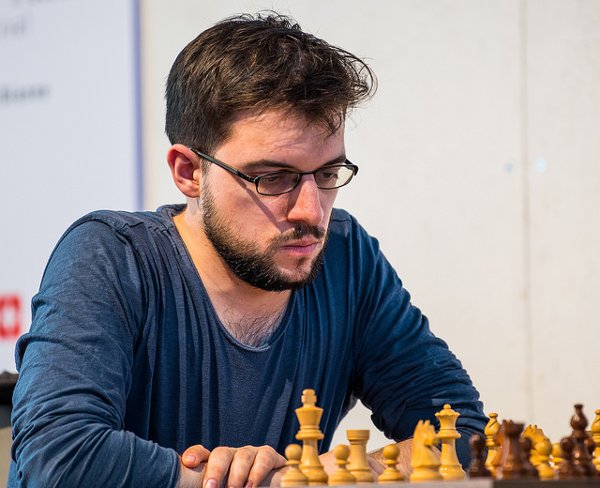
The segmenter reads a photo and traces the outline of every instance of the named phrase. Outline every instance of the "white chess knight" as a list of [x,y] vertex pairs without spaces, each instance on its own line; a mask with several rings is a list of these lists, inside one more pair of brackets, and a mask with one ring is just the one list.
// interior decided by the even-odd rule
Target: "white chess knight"
[[413,449],[411,459],[411,466],[413,470],[410,476],[410,482],[416,482],[437,481],[443,479],[439,472],[440,462],[438,455],[435,448],[439,441],[435,433],[434,427],[430,424],[429,420],[420,420],[415,429],[413,437]]

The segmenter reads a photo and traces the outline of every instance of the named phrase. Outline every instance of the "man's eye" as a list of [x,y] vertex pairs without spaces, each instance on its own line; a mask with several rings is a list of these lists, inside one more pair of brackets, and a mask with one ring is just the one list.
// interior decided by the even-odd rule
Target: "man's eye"
[[339,170],[337,168],[336,170],[330,171],[321,171],[320,174],[321,178],[324,179],[328,180],[337,179]]
[[273,174],[269,175],[266,175],[261,178],[263,182],[268,183],[274,183],[278,182],[282,180],[284,176],[284,174]]

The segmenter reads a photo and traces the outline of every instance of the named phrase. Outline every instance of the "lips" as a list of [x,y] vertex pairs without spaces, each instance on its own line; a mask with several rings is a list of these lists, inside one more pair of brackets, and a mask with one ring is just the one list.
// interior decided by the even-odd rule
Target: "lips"
[[288,253],[300,255],[309,255],[313,253],[317,248],[320,242],[312,239],[305,239],[307,240],[296,241],[292,241],[285,244],[281,247],[282,250]]
[[304,247],[315,246],[319,244],[319,240],[309,239],[302,239],[304,240],[295,241],[291,241],[283,244],[283,247]]

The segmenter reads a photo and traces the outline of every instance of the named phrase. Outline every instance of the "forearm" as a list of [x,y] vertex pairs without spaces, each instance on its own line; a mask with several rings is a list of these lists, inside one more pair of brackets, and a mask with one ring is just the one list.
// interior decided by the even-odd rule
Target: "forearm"
[[23,486],[115,486],[175,487],[178,457],[174,450],[163,448],[152,442],[141,439],[129,432],[112,430],[99,426],[85,426],[78,422],[46,427],[34,433],[31,429],[19,430],[15,438],[13,449],[18,476]]

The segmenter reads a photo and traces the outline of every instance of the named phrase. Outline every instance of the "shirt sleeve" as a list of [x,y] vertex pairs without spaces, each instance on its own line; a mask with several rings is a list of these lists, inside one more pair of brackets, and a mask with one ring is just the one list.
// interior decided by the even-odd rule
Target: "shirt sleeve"
[[132,351],[137,329],[144,319],[144,292],[143,279],[135,252],[125,237],[104,223],[97,221],[87,221],[71,228],[60,241],[49,260],[39,292],[32,301],[33,319],[30,331],[17,342],[16,359],[20,376],[14,393],[12,421],[13,437],[11,474],[18,486],[68,486],[105,487],[132,486],[161,487],[176,486],[179,464],[177,453],[124,430],[125,403],[131,384]]
[[460,414],[456,424],[461,437],[457,442],[458,457],[463,465],[467,465],[470,459],[468,440],[473,433],[483,431],[486,421],[478,393],[460,362],[449,349],[446,343],[431,332],[428,320],[411,302],[410,296],[390,264],[380,251],[377,240],[370,237],[359,227],[357,248],[360,252],[358,290],[358,321],[353,382],[356,394],[371,411],[374,424],[388,437],[398,441],[410,438],[419,419],[428,419],[439,429],[439,423],[434,415],[447,403]]

